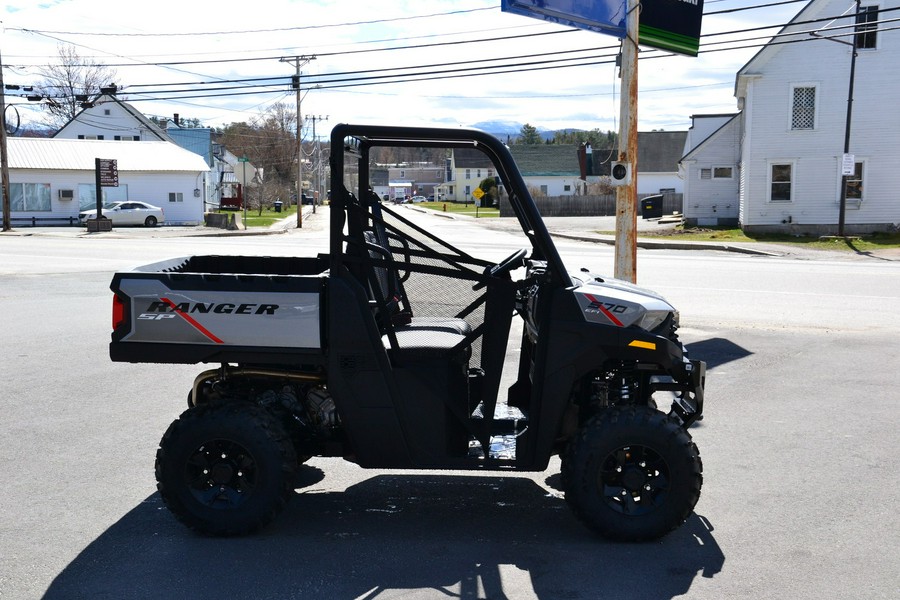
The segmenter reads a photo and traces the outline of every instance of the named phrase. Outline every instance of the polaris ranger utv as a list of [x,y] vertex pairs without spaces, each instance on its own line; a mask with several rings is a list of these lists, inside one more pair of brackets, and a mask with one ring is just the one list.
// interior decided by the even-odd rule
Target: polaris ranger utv
[[[156,457],[157,487],[166,505],[186,526],[209,535],[238,535],[255,531],[270,522],[293,494],[294,472],[310,456],[341,457],[367,468],[509,471],[543,471],[559,453],[566,501],[580,520],[601,535],[617,540],[648,540],[667,534],[686,520],[699,498],[703,466],[687,428],[702,415],[705,363],[689,359],[677,336],[678,312],[656,293],[587,272],[568,274],[507,148],[492,136],[474,130],[341,125],[331,131],[330,251],[311,258],[193,256],[152,264],[113,276],[114,326],[110,350],[112,361],[219,364],[197,375],[188,397],[189,407],[163,435]],[[497,263],[474,256],[412,222],[408,207],[383,206],[371,188],[372,151],[380,147],[442,148],[442,158],[480,150],[501,180],[501,202],[509,202],[522,228],[523,247]],[[501,383],[513,317],[522,318],[519,363],[509,367],[502,392]]]

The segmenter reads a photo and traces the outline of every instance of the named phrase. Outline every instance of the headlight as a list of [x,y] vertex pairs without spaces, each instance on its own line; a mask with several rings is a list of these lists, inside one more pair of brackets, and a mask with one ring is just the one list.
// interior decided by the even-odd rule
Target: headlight
[[649,332],[653,332],[666,322],[670,315],[671,315],[674,321],[673,325],[677,326],[678,316],[677,311],[650,310],[641,319],[638,325],[643,329]]

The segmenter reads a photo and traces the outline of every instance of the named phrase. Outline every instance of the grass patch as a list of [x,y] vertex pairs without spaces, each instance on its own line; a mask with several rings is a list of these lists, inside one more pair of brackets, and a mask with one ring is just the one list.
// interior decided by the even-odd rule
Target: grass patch
[[219,211],[226,214],[233,214],[236,212],[240,214],[246,227],[251,228],[267,228],[279,221],[293,215],[296,219],[296,206],[282,207],[282,212],[276,213],[272,208],[263,208],[261,215],[257,209],[248,209],[245,219],[243,211]]
[[455,203],[449,202],[427,202],[416,204],[418,206],[441,212],[464,215],[481,218],[486,217],[499,217],[499,208],[490,208],[484,207],[478,208],[471,202],[467,205],[464,203]]
[[746,234],[738,228],[700,227],[676,228],[654,232],[638,232],[638,237],[668,238],[689,241],[704,241],[742,243],[752,243],[757,242],[785,244],[814,249],[856,252],[863,252],[893,248],[900,248],[900,232],[871,234],[849,239],[822,239],[818,236],[798,236],[787,234]]

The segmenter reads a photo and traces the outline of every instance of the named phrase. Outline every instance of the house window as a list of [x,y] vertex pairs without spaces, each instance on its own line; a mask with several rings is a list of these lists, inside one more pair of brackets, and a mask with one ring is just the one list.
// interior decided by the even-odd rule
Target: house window
[[476,172],[476,178],[481,179],[481,169],[477,169]]
[[51,210],[51,205],[50,184],[18,183],[10,183],[10,209],[13,212],[36,211],[46,212]]
[[712,169],[712,179],[733,179],[733,168],[729,166],[714,166]]
[[788,163],[770,164],[770,202],[792,202],[792,164]]
[[549,190],[547,185],[540,185],[540,190],[542,195],[547,196]]
[[856,162],[853,175],[847,176],[846,181],[846,199],[849,200],[862,201],[863,185],[863,162]]
[[793,87],[791,130],[811,130],[815,128],[816,88],[813,86],[797,86]]
[[566,192],[570,192],[571,190],[571,185],[567,184],[566,183],[563,187],[563,190]]
[[465,172],[465,178],[467,179],[471,179],[471,169],[466,169]]
[[170,203],[179,202],[183,202],[183,193],[179,192],[175,192],[173,193],[169,193],[168,195],[169,201]]
[[[96,208],[96,184],[79,184],[78,188],[79,210],[84,210]],[[128,185],[120,183],[119,187],[102,187],[102,200],[104,204],[128,200]]]
[[861,6],[856,16],[856,40],[857,48],[862,49],[875,49],[877,46],[877,24],[879,7],[875,6]]

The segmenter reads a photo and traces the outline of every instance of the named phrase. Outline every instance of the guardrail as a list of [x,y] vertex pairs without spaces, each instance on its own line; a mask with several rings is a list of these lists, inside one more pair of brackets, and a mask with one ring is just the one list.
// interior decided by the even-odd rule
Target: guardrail
[[79,220],[77,216],[63,217],[37,217],[34,216],[30,217],[11,217],[10,222],[20,222],[29,223],[33,227],[38,226],[38,222],[56,222],[61,225],[66,224],[70,226],[79,224]]

